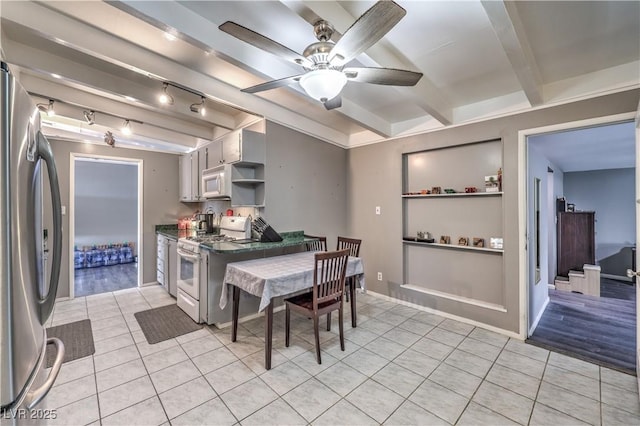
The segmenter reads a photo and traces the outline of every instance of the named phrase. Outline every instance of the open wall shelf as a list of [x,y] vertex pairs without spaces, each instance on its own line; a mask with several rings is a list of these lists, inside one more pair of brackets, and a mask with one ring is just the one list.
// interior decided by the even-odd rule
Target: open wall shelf
[[[485,192],[485,177],[497,175],[502,166],[502,140],[491,140],[403,154],[402,217],[403,283],[419,289],[426,297],[451,300],[478,307],[504,306],[504,250],[489,247],[491,238],[503,238],[503,191]],[[468,187],[474,187],[483,192],[444,193],[444,189],[462,190]],[[436,242],[412,240],[420,232],[428,233]],[[420,194],[425,190],[431,190],[438,186],[443,193],[437,194]],[[473,238],[484,239],[484,247],[473,246]],[[438,243],[443,236],[449,237],[451,244]],[[470,245],[457,245],[460,238],[466,238]]]

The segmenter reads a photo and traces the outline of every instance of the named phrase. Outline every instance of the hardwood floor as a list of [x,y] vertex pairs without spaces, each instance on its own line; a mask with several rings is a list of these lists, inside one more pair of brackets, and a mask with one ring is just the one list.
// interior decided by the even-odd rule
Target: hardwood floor
[[74,296],[77,297],[115,291],[137,286],[138,263],[130,263],[128,264],[121,264],[94,268],[76,269],[74,273]]
[[630,283],[601,278],[601,297],[596,297],[556,290],[549,290],[550,301],[534,333],[526,342],[631,374],[635,375],[636,331],[636,303],[635,286]]

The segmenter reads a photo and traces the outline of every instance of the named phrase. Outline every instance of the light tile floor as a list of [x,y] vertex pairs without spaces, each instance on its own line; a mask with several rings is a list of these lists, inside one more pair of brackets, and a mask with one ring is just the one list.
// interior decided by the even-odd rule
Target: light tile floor
[[636,377],[547,351],[486,330],[363,294],[358,297],[359,326],[352,330],[348,310],[345,316],[346,351],[340,351],[335,317],[331,332],[321,332],[322,366],[315,361],[311,320],[293,315],[291,347],[284,347],[284,313],[275,314],[273,368],[269,372],[263,369],[263,318],[240,324],[238,341],[231,344],[229,329],[220,330],[210,327],[154,345],[147,344],[133,313],[175,302],[159,287],[148,287],[74,299],[57,303],[49,326],[88,318],[92,320],[96,354],[64,365],[45,406],[58,412],[51,424],[131,425],[136,424],[209,425],[305,425],[309,424],[354,425],[382,424],[397,425],[521,425],[640,424],[640,410]]

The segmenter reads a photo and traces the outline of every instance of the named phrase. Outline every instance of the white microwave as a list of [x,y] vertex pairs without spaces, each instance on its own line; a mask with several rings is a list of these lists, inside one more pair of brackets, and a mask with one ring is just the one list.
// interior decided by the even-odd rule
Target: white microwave
[[218,166],[211,168],[202,171],[202,197],[207,198],[230,199],[231,195],[231,172],[230,165],[225,164],[225,165]]

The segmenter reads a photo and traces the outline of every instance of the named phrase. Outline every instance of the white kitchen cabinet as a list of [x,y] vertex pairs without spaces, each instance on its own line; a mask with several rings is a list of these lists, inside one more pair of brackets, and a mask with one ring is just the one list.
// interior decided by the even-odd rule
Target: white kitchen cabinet
[[157,236],[157,282],[162,285],[169,294],[176,297],[177,291],[177,241],[159,234]]
[[183,202],[188,202],[193,201],[192,196],[192,172],[191,155],[189,152],[188,154],[184,154],[179,157],[179,185],[180,191],[179,196],[179,200]]
[[265,141],[265,134],[244,129],[240,130],[234,131],[217,140],[212,142],[209,146],[209,159],[208,166],[213,167],[217,165],[241,163],[260,164],[264,164],[266,156]]
[[179,166],[180,190],[180,201],[185,202],[201,202],[205,199],[200,195],[202,194],[201,183],[201,172],[209,167],[208,157],[210,149],[210,145],[206,145],[191,153],[181,155]]

